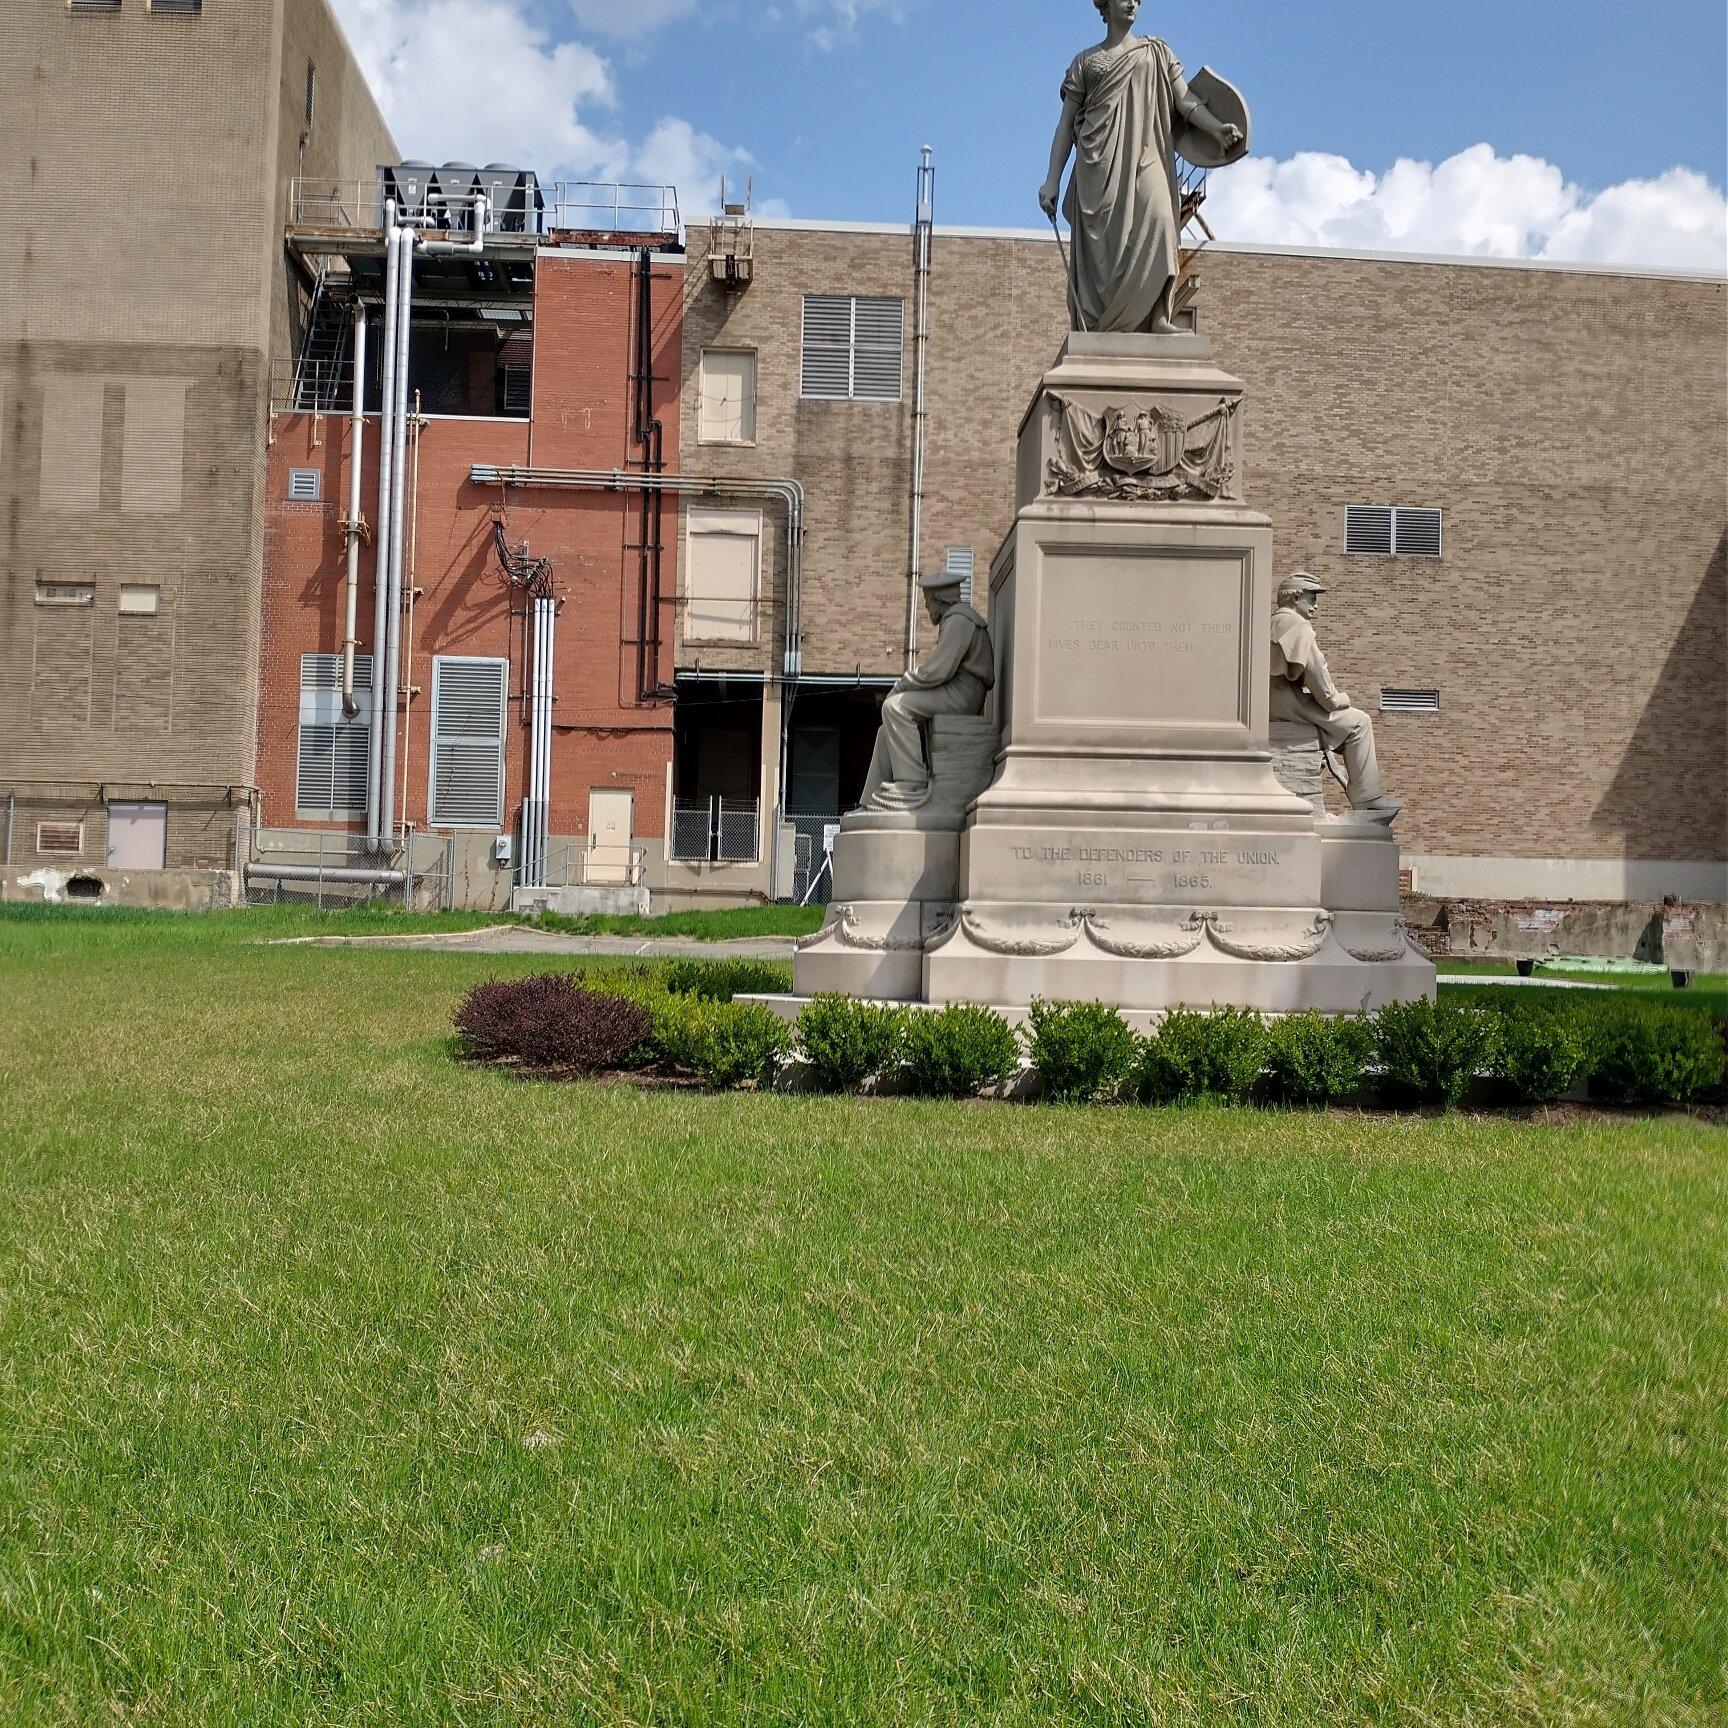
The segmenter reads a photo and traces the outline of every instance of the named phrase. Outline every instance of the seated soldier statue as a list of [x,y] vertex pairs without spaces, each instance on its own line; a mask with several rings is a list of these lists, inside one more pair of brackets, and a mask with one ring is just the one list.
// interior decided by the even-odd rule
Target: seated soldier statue
[[1390,825],[1402,809],[1401,803],[1384,795],[1372,722],[1336,685],[1319,645],[1313,623],[1325,585],[1309,574],[1298,570],[1280,584],[1272,627],[1270,720],[1311,726],[1319,733],[1324,748],[1341,751],[1347,768],[1349,800],[1355,812]]
[[880,729],[861,803],[866,810],[913,810],[929,800],[932,777],[924,740],[925,723],[939,716],[979,716],[995,680],[994,652],[985,619],[962,599],[962,582],[943,569],[920,578],[929,619],[939,629],[933,652],[901,677],[883,704]]

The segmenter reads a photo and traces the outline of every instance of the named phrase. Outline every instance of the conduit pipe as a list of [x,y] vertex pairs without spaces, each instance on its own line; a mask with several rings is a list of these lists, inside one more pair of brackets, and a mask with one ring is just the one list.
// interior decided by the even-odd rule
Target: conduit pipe
[[355,665],[357,644],[359,552],[363,532],[361,519],[364,434],[364,405],[367,351],[367,319],[363,306],[356,304],[354,311],[352,406],[349,451],[351,465],[348,508],[345,625],[342,653],[342,708],[344,716],[351,721],[359,714],[359,704],[355,694]]
[[471,239],[467,242],[421,240],[421,250],[430,255],[477,255],[483,252],[489,212],[489,202],[483,195],[476,195],[473,201]]
[[396,779],[400,669],[404,504],[406,482],[408,389],[411,366],[411,324],[415,235],[412,230],[402,230],[399,243],[397,314],[398,321],[391,461],[393,471],[389,525],[390,553],[385,625],[382,711],[383,725],[383,756],[380,783],[379,845],[386,848],[394,843],[396,820]]
[[386,204],[386,276],[383,333],[378,505],[375,527],[372,714],[369,742],[367,797],[367,832],[369,845],[374,849],[382,847],[383,757],[384,712],[382,699],[389,593],[391,498],[394,434],[394,405],[401,291],[400,268],[402,232],[397,226],[397,208],[393,199]]
[[622,470],[581,470],[473,465],[469,479],[480,486],[624,491],[656,491],[688,496],[774,497],[784,502],[787,510],[787,593],[782,677],[796,681],[801,669],[801,616],[805,494],[798,480],[641,473]]
[[300,882],[305,881],[323,881],[341,884],[357,884],[403,886],[409,878],[406,871],[350,867],[327,867],[251,863],[246,866],[246,876],[263,880]]
[[531,650],[530,745],[528,785],[523,812],[523,851],[519,883],[526,887],[545,887],[549,830],[555,629],[558,602],[550,596],[536,596],[531,603],[533,637]]
[[921,550],[925,489],[927,426],[926,372],[929,341],[929,295],[932,252],[934,179],[931,147],[924,146],[918,176],[917,203],[914,231],[916,302],[915,350],[915,382],[907,623],[905,657],[908,669],[916,663],[921,595]]

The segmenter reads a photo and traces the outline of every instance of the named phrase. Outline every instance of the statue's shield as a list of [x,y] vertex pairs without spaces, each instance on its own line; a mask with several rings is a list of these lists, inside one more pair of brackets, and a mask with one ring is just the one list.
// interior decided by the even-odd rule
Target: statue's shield
[[1174,142],[1176,154],[1200,169],[1214,169],[1231,165],[1249,154],[1251,142],[1251,117],[1245,100],[1235,87],[1208,68],[1204,67],[1188,81],[1189,89],[1219,121],[1236,125],[1244,134],[1241,143],[1228,153],[1221,149],[1212,137],[1184,121],[1178,128]]

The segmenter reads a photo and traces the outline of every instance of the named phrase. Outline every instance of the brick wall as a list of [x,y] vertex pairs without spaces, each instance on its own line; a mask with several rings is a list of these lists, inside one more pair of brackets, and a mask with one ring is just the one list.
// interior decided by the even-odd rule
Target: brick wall
[[[511,722],[506,761],[505,829],[513,828],[526,785],[528,745],[523,595],[504,584],[491,529],[499,492],[472,484],[469,470],[478,465],[616,469],[635,460],[631,392],[636,266],[627,256],[542,253],[536,279],[534,404],[532,421],[430,419],[419,438],[417,491],[411,499],[416,605],[399,754],[407,754],[405,819],[424,829],[428,819],[428,729],[435,654],[501,657],[510,660]],[[666,699],[638,699],[639,498],[627,492],[513,489],[506,502],[509,540],[551,560],[562,607],[557,628],[551,833],[568,838],[586,837],[592,789],[632,791],[638,840],[662,837],[666,769],[671,757],[672,710]],[[276,416],[268,479],[258,778],[269,826],[293,826],[300,654],[341,648],[349,430],[345,420]],[[653,267],[654,369],[670,381],[681,348],[681,263]],[[669,680],[676,513],[667,512],[663,648],[649,684]],[[375,547],[363,550],[359,609],[361,653],[370,651]],[[288,503],[288,470],[319,467],[325,504]],[[378,422],[368,419],[362,491],[368,520],[376,514]],[[677,421],[667,381],[667,466],[677,470]]]
[[[1274,518],[1279,571],[1305,565],[1333,585],[1321,620],[1334,669],[1366,707],[1384,686],[1439,687],[1440,716],[1379,720],[1390,781],[1411,806],[1399,832],[1410,853],[1540,859],[1728,859],[1728,673],[1725,668],[1728,411],[1719,382],[1727,291],[1719,281],[1229,251],[1204,259],[1200,317],[1221,362],[1247,382],[1245,495]],[[759,349],[758,439],[753,450],[697,446],[694,391],[685,393],[686,463],[701,471],[796,475],[808,489],[804,665],[813,674],[898,669],[906,606],[913,277],[908,233],[757,227],[755,285],[729,297],[706,270],[707,233],[693,231],[685,324],[687,377],[706,343]],[[1050,239],[938,234],[933,255],[924,565],[941,563],[949,546],[972,546],[983,570],[1010,525],[1017,426],[1066,326],[1060,263]],[[907,399],[900,407],[798,400],[801,296],[816,293],[900,294],[908,301]],[[1343,508],[1350,503],[1441,505],[1447,514],[1443,560],[1344,558]],[[736,662],[765,666],[767,649]]]

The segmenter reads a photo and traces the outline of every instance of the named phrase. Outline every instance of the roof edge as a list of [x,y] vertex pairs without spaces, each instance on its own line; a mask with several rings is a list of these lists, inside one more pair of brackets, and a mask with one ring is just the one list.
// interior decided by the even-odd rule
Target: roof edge
[[[1349,248],[1328,248],[1217,240],[1205,249],[1222,253],[1375,263],[1530,271],[1723,284],[1728,283],[1728,268],[1718,272],[1670,267],[1502,257],[1474,254],[1444,254]],[[754,218],[757,230],[845,233],[910,237],[911,224],[787,218]],[[980,227],[937,223],[934,230],[936,237],[966,240],[1002,240],[1054,243],[1052,229]]]

